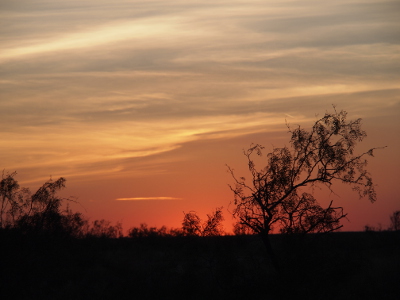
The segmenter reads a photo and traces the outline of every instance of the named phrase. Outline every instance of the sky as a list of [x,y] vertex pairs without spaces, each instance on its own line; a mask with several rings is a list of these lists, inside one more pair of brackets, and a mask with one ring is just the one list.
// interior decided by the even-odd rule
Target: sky
[[291,1],[279,0],[183,1],[72,0],[68,1],[0,0],[0,168],[6,172],[16,171],[19,183],[34,190],[50,178],[65,177],[67,186],[62,195],[75,197],[79,204],[70,203],[73,210],[80,211],[92,220],[103,219],[122,223],[125,229],[144,223],[153,226],[181,227],[184,212],[195,211],[203,219],[217,207],[224,206],[225,226],[228,231],[234,221],[231,217],[233,195],[229,187],[233,180],[227,169],[228,164],[239,175],[246,174],[246,158],[242,152],[253,143],[263,144],[267,153],[274,147],[288,146],[290,138],[286,123],[309,127],[335,105],[338,110],[347,110],[349,119],[361,118],[368,136],[357,148],[358,154],[372,147],[388,146],[370,159],[368,167],[377,186],[378,200],[373,204],[340,186],[335,187],[336,195],[320,191],[318,201],[325,206],[332,200],[349,214],[342,230],[363,230],[365,225],[388,227],[390,213],[400,209],[399,162],[400,134],[400,1]]

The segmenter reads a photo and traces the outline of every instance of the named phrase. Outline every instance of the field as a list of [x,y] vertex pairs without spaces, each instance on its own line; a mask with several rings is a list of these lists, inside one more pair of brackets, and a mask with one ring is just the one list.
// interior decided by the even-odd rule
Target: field
[[398,299],[400,292],[400,232],[339,232],[321,236],[309,235],[305,237],[288,236],[272,235],[272,243],[280,261],[280,272],[273,269],[260,239],[256,236],[184,237],[103,239],[99,238],[71,239],[41,236],[24,236],[12,231],[0,231],[1,244],[0,299],[252,299]]

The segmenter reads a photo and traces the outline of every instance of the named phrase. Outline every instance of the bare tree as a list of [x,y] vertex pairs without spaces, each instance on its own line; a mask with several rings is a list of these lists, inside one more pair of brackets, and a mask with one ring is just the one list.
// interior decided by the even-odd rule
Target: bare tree
[[322,208],[313,196],[305,191],[305,188],[325,186],[332,191],[333,183],[338,182],[351,185],[353,189],[362,197],[367,196],[372,203],[376,200],[376,194],[371,176],[365,169],[367,163],[365,156],[373,156],[374,148],[358,155],[354,154],[355,145],[366,137],[366,132],[361,129],[361,118],[351,122],[346,120],[347,115],[345,111],[337,112],[335,108],[333,113],[327,113],[315,122],[310,131],[305,130],[299,126],[293,128],[287,124],[291,136],[290,147],[273,148],[272,152],[267,154],[267,165],[259,170],[254,161],[254,155],[262,156],[263,147],[257,144],[252,146],[245,152],[251,177],[249,181],[242,177],[236,177],[232,168],[228,168],[236,184],[230,187],[234,194],[234,205],[233,216],[238,219],[241,225],[249,227],[253,231],[261,235],[268,252],[274,263],[274,256],[268,236],[276,225],[282,233],[290,233],[329,232],[341,228],[340,220],[346,216],[341,207],[334,207],[331,200],[327,208]]

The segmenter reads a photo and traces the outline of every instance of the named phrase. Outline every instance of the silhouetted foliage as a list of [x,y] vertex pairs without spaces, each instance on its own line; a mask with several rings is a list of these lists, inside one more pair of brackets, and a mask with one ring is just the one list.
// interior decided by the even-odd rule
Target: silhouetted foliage
[[67,209],[63,212],[62,217],[62,222],[64,230],[66,234],[67,235],[76,238],[83,238],[87,236],[89,228],[89,224],[88,220],[84,217],[82,213],[77,212],[73,213],[67,206]]
[[202,236],[219,236],[224,234],[224,230],[222,224],[222,223],[224,219],[222,213],[222,208],[224,207],[219,207],[211,214],[207,214],[207,219],[203,225]]
[[390,229],[396,231],[400,230],[400,211],[395,211],[390,217]]
[[353,190],[357,191],[360,197],[367,196],[372,203],[377,199],[371,176],[365,169],[367,162],[364,156],[373,156],[374,148],[358,155],[354,155],[355,145],[366,137],[366,132],[361,129],[361,118],[351,122],[346,120],[347,115],[345,111],[337,112],[335,108],[333,113],[327,113],[313,125],[309,132],[299,126],[293,128],[287,124],[291,137],[290,143],[291,147],[273,148],[272,152],[267,154],[267,160],[265,168],[258,169],[253,159],[254,155],[262,156],[263,147],[257,144],[252,146],[244,153],[247,158],[251,178],[248,182],[244,177],[236,178],[233,169],[228,167],[236,185],[230,187],[234,194],[234,206],[233,215],[244,226],[250,227],[253,231],[261,235],[270,255],[273,256],[268,237],[275,225],[283,233],[314,233],[334,231],[342,227],[340,220],[346,216],[341,207],[333,207],[331,201],[327,208],[323,208],[310,193],[305,192],[303,188],[310,187],[324,186],[332,191],[332,183],[339,182],[351,185]]
[[62,204],[66,201],[75,201],[69,198],[61,198],[56,194],[65,187],[66,178],[60,178],[54,181],[51,179],[47,181],[33,194],[26,188],[21,188],[15,178],[16,172],[8,174],[4,174],[0,183],[1,211],[0,228],[7,229],[16,229],[25,234],[44,234],[54,236],[66,236],[78,238],[90,237],[97,237],[118,238],[123,236],[122,227],[120,223],[113,225],[108,221],[104,220],[96,220],[89,224],[88,220],[79,212],[73,213],[67,205],[66,210],[62,210]]
[[58,197],[57,192],[65,187],[65,179],[62,177],[55,181],[51,179],[47,181],[32,195],[29,189],[25,188],[21,188],[15,178],[16,172],[10,174],[4,175],[0,184],[0,192],[2,204],[1,207],[1,228],[17,228],[23,232],[28,233],[42,233],[62,235],[64,234],[73,235],[79,235],[80,228],[84,221],[80,213],[73,214],[68,208],[65,212],[61,211],[61,206],[63,201],[72,201],[71,199]]
[[139,227],[134,227],[128,230],[128,237],[135,238],[156,237],[168,237],[181,236],[183,235],[183,231],[181,229],[177,229],[173,228],[169,229],[165,226],[159,227],[161,228],[154,227],[150,227],[145,223],[141,223]]
[[57,192],[65,187],[65,178],[60,178],[56,181],[50,180],[46,182],[30,197],[25,198],[26,200],[21,206],[21,214],[17,222],[17,227],[28,232],[45,232],[53,234],[60,234],[65,233],[64,226],[67,225],[60,209],[63,199],[56,196]]
[[96,220],[92,222],[92,225],[89,229],[87,235],[90,236],[104,238],[119,238],[123,236],[123,232],[122,225],[121,223],[117,223],[116,225],[111,225],[111,222],[103,219],[101,220]]
[[182,223],[182,227],[183,235],[188,236],[219,236],[224,234],[224,231],[222,223],[224,219],[222,213],[222,207],[218,207],[212,214],[207,214],[207,220],[203,224],[199,216],[193,211],[188,213],[184,213],[184,218]]
[[21,189],[17,181],[15,180],[16,172],[9,174],[5,175],[3,171],[2,178],[0,185],[1,208],[0,215],[0,228],[12,227],[15,223],[19,216],[24,213],[28,206],[29,192],[27,189]]
[[252,235],[257,234],[252,228],[243,224],[239,221],[233,224],[233,231],[234,235]]
[[188,213],[184,213],[184,218],[182,224],[182,230],[184,235],[187,236],[200,236],[202,232],[201,224],[201,220],[200,217],[194,212],[192,211]]

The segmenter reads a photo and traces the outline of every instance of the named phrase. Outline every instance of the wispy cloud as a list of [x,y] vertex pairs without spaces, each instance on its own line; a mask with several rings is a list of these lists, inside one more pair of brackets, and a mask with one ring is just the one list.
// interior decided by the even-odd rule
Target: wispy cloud
[[130,198],[118,198],[114,200],[119,201],[145,201],[162,200],[183,200],[182,198],[168,197],[132,197]]
[[0,61],[9,59],[18,58],[29,55],[39,55],[49,53],[74,49],[101,47],[106,44],[116,43],[120,41],[129,40],[133,43],[143,43],[143,39],[150,40],[168,35],[168,32],[174,31],[173,25],[173,20],[161,20],[148,19],[139,21],[127,21],[110,23],[106,25],[102,25],[96,28],[49,38],[37,41],[33,40],[29,45],[5,48],[0,54]]

